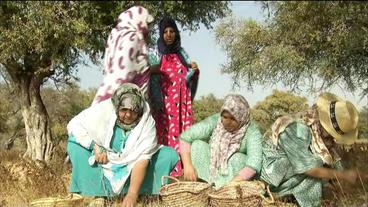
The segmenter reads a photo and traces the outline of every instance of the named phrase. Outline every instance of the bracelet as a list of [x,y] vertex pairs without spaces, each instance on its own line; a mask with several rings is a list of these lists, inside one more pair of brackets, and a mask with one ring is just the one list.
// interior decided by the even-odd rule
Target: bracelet
[[104,147],[100,146],[99,145],[99,149],[100,153],[105,153],[106,151]]

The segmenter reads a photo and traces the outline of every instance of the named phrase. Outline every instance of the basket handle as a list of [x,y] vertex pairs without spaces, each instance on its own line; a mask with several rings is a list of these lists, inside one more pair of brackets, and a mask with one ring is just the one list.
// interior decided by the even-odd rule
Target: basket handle
[[272,193],[270,192],[269,185],[266,185],[266,190],[268,194],[270,197],[270,199],[269,199],[265,197],[264,196],[262,193],[260,195],[264,201],[270,204],[275,203],[274,197]]
[[167,176],[165,175],[161,177],[161,184],[163,187],[164,183],[164,179],[166,178],[170,180],[170,179],[175,181],[176,182],[180,182],[179,179],[176,178],[172,176]]

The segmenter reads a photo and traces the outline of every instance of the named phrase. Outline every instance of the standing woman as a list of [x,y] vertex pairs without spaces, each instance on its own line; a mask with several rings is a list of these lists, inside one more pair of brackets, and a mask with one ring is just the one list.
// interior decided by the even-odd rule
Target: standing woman
[[[158,135],[158,142],[167,146],[173,147],[179,153],[179,135],[191,126],[193,121],[193,117],[192,102],[196,88],[199,72],[196,62],[190,62],[188,57],[181,45],[180,33],[174,20],[168,17],[164,17],[159,24],[159,38],[157,42],[158,50],[154,56],[154,52],[150,54],[151,71],[152,75],[151,80],[151,92],[150,97]],[[181,176],[181,162],[178,162],[174,170],[170,175],[177,176]]]
[[139,86],[147,99],[149,78],[149,67],[147,57],[147,49],[145,39],[148,35],[148,24],[153,21],[153,18],[144,7],[138,6],[134,6],[119,15],[118,22],[115,28],[113,28],[107,40],[104,60],[103,81],[98,89],[92,104],[98,103],[111,97],[117,88],[124,83],[133,83]]

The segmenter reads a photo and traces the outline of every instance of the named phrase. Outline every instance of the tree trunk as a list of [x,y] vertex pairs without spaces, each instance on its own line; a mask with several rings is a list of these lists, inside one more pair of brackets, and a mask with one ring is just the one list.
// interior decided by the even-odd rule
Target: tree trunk
[[54,74],[52,63],[50,56],[31,53],[27,53],[22,60],[22,61],[11,58],[6,61],[4,65],[11,78],[12,82],[19,97],[23,119],[25,124],[26,137],[27,145],[27,149],[24,156],[33,159],[31,160],[51,161],[54,145],[51,132],[50,119],[40,94],[40,88],[45,78],[49,77]]
[[35,76],[21,76],[15,84],[18,91],[20,95],[20,100],[22,115],[24,120],[26,133],[27,149],[24,155],[25,157],[29,157],[33,160],[41,160],[47,162],[51,160],[53,151],[54,144],[52,139],[50,121],[47,111],[41,97],[40,92],[40,88],[42,80],[43,79],[39,79]]

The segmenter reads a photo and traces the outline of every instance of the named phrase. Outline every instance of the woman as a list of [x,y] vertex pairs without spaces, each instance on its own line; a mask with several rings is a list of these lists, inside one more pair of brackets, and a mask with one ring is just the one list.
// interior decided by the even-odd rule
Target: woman
[[263,165],[261,173],[261,179],[268,183],[272,192],[278,193],[278,196],[293,195],[300,206],[320,206],[322,194],[322,179],[332,179],[336,178],[354,183],[357,177],[356,171],[349,170],[343,171],[339,158],[334,149],[335,142],[342,144],[352,144],[357,137],[358,112],[352,103],[344,100],[333,94],[329,93],[323,93],[318,97],[317,102],[309,111],[291,116],[285,116],[280,118],[273,124],[270,139],[266,140],[263,147]]
[[179,159],[177,153],[171,148],[158,146],[156,136],[155,123],[150,113],[150,108],[138,86],[130,83],[126,83],[116,90],[111,99],[108,99],[98,104],[91,106],[83,111],[71,120],[68,125],[69,140],[67,149],[72,163],[72,172],[70,192],[77,193],[84,195],[110,197],[123,194],[126,194],[123,201],[123,206],[132,206],[137,202],[138,194],[157,194],[161,185],[160,178],[164,175],[168,175]]
[[[151,79],[151,90],[150,99],[151,99],[154,117],[156,121],[156,127],[160,144],[172,147],[179,152],[179,137],[180,133],[192,125],[193,120],[192,101],[194,97],[199,71],[195,62],[190,63],[189,59],[181,45],[181,41],[179,31],[174,20],[168,17],[164,17],[159,24],[159,32],[160,36],[157,42],[158,50],[156,53],[151,51],[150,55],[151,73],[153,73]],[[178,163],[171,175],[178,176],[181,174],[181,163]],[[189,87],[193,88],[192,92]]]
[[118,19],[118,23],[115,28],[113,28],[107,40],[104,62],[103,81],[98,90],[93,101],[93,104],[98,103],[111,97],[114,92],[121,84],[130,82],[139,86],[147,98],[147,91],[149,79],[149,66],[147,60],[147,50],[145,40],[148,34],[148,24],[153,21],[153,18],[146,9],[140,6],[135,6],[120,14]]
[[181,155],[184,167],[184,179],[194,181],[200,178],[210,183],[214,183],[216,187],[220,187],[231,181],[235,181],[250,180],[260,173],[262,158],[262,136],[256,123],[250,120],[250,111],[248,103],[242,95],[228,95],[225,98],[220,114],[213,115],[194,125],[180,135],[181,147]]

